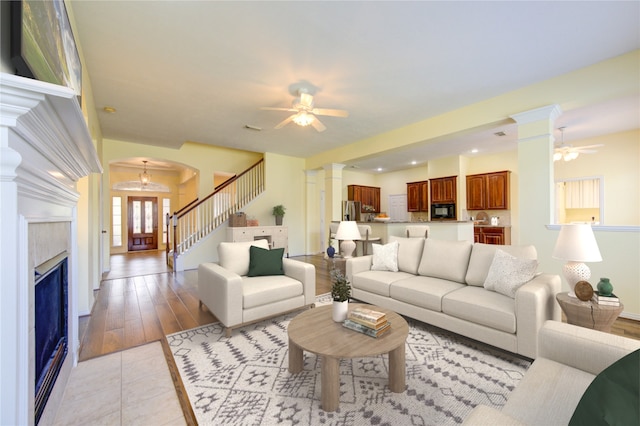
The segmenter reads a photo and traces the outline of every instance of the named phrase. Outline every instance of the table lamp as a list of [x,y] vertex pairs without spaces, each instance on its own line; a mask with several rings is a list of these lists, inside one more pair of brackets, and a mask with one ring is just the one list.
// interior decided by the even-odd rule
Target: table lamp
[[356,247],[356,244],[354,240],[360,240],[361,236],[356,221],[341,221],[337,230],[335,237],[335,239],[341,241],[340,248],[344,258],[351,258]]
[[561,228],[552,256],[557,259],[566,260],[567,262],[563,267],[563,274],[571,290],[568,296],[576,297],[574,290],[576,283],[580,281],[588,281],[591,275],[590,268],[582,262],[596,262],[603,261],[593,231],[590,224],[564,224]]

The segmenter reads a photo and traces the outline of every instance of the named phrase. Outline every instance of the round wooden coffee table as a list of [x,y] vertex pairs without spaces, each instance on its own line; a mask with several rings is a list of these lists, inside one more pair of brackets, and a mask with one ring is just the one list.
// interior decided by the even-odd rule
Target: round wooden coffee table
[[401,316],[390,310],[371,305],[353,303],[348,305],[350,310],[359,306],[386,313],[388,319],[391,323],[391,330],[377,339],[346,328],[332,320],[332,305],[323,306],[308,310],[292,319],[288,326],[289,348],[289,371],[294,374],[302,371],[304,363],[303,358],[303,351],[314,353],[321,357],[321,399],[322,409],[329,412],[337,410],[339,406],[339,363],[341,358],[367,357],[387,353],[389,357],[389,387],[392,392],[400,393],[405,391],[405,344],[409,328],[407,323]]

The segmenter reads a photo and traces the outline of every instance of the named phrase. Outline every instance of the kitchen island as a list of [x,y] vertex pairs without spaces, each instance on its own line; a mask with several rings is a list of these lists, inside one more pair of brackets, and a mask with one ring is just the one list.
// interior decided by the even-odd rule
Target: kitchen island
[[458,241],[463,240],[474,242],[474,224],[470,221],[461,221],[444,220],[440,221],[408,222],[356,222],[360,225],[370,225],[372,230],[371,237],[380,237],[382,245],[388,242],[390,236],[406,237],[405,230],[407,226],[421,225],[425,225],[429,226],[429,238]]

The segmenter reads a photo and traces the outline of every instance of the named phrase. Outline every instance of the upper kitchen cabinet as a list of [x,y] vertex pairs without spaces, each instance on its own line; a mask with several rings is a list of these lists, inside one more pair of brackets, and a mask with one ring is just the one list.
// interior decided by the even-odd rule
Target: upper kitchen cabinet
[[428,181],[421,181],[419,182],[415,182],[407,183],[407,210],[410,212],[429,212],[428,191],[429,187],[428,185]]
[[[380,187],[373,187],[357,185],[348,185],[348,201],[361,201],[361,213],[376,213],[380,212]],[[373,206],[374,211],[372,212],[365,210],[365,206]]]
[[445,177],[430,180],[431,198],[431,203],[442,204],[456,203],[456,198],[457,194],[456,190],[457,176],[452,176],[450,177]]
[[510,175],[510,171],[503,171],[484,174],[470,175],[466,176],[467,210],[505,210],[509,209]]

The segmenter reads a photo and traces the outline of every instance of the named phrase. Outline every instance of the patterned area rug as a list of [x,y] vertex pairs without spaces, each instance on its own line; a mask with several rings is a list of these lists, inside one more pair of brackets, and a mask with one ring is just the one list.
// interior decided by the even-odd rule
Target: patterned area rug
[[[408,319],[410,330],[406,346],[407,389],[403,394],[388,391],[388,361],[386,356],[342,360],[340,364],[340,406],[338,411],[329,414],[320,408],[320,359],[313,354],[304,352],[305,363],[303,372],[293,375],[288,372],[288,351],[287,324],[298,312],[235,330],[231,339],[224,338],[224,329],[217,323],[169,335],[167,339],[197,419],[201,425],[276,425],[440,425],[461,423],[471,410],[479,404],[501,408],[530,365],[529,361],[423,323]],[[328,296],[319,296],[318,305],[330,303]]]

